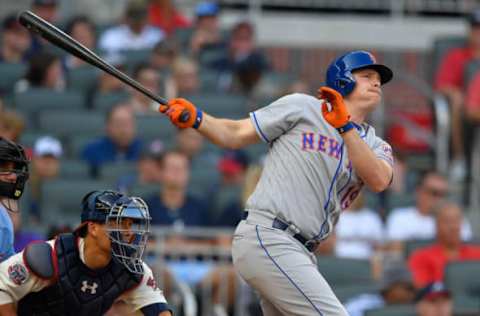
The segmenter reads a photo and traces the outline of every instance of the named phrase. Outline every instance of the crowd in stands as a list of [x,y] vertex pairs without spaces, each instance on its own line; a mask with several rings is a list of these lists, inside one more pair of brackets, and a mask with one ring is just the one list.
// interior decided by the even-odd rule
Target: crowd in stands
[[[0,69],[7,71],[0,81],[0,135],[27,146],[31,161],[31,176],[22,206],[22,215],[12,214],[15,230],[15,249],[21,249],[32,240],[49,238],[74,226],[49,206],[68,195],[61,193],[45,196],[50,184],[61,179],[87,181],[88,185],[108,184],[111,188],[142,196],[149,206],[153,225],[169,227],[178,233],[194,227],[232,229],[241,220],[243,208],[261,173],[262,159],[268,148],[262,144],[246,151],[236,150],[221,150],[206,142],[196,130],[176,130],[155,110],[156,102],[111,76],[29,34],[12,13],[4,18],[1,30]],[[452,193],[452,180],[465,179],[472,137],[465,137],[480,120],[480,72],[473,72],[466,78],[466,72],[480,55],[480,11],[475,11],[469,19],[471,27],[464,45],[444,53],[430,84],[448,98],[452,115],[452,163],[449,174],[434,170],[412,171],[405,161],[405,153],[398,152],[392,188],[377,201],[366,191],[341,215],[334,234],[318,248],[320,266],[323,256],[365,261],[371,266],[371,281],[377,285],[359,296],[353,295],[345,298],[349,312],[355,316],[365,315],[366,310],[401,304],[415,304],[420,315],[449,315],[454,307],[442,272],[451,261],[480,260],[480,245],[475,244],[476,236],[468,217],[463,215],[463,207],[446,200]],[[256,41],[255,25],[246,20],[240,20],[229,29],[222,28],[219,18],[222,9],[213,1],[202,1],[197,4],[193,18],[186,17],[175,5],[173,0],[130,0],[124,9],[122,19],[113,25],[96,25],[88,16],[75,16],[66,22],[58,18],[58,0],[33,0],[31,10],[51,23],[61,26],[68,34],[153,92],[166,98],[189,97],[206,111],[233,118],[245,118],[252,109],[267,105],[267,101],[285,93],[312,93],[318,82],[307,82],[299,76],[282,85],[271,79],[276,74],[267,56]],[[231,264],[216,265],[209,261],[190,262],[172,260],[163,273],[187,283],[194,289],[210,281],[213,300],[220,304],[221,283],[228,279],[229,296],[224,304],[232,311],[238,286]],[[170,247],[200,247],[204,245],[229,245],[229,237],[221,235],[208,238],[174,237],[166,243]],[[428,247],[416,250],[417,243]],[[101,188],[85,187],[85,192]],[[394,201],[394,196],[400,196],[400,203]]]

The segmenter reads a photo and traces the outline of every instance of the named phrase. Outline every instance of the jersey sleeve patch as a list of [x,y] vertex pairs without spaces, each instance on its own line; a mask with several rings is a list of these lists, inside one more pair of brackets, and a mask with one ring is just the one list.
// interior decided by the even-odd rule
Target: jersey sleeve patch
[[8,276],[11,281],[16,285],[21,285],[27,281],[29,277],[29,274],[26,268],[23,264],[17,263],[12,263],[8,268]]

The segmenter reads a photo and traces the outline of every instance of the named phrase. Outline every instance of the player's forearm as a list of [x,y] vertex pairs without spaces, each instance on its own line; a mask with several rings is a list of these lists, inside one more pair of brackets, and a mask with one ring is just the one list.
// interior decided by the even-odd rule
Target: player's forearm
[[258,137],[255,132],[251,132],[252,128],[248,128],[247,124],[251,124],[250,119],[236,120],[224,119],[216,118],[205,113],[204,112],[203,120],[198,130],[199,132],[213,143],[223,148],[238,149],[259,141]]
[[13,303],[9,303],[9,304],[0,305],[0,316],[16,316],[17,314]]
[[373,151],[368,146],[359,136],[354,129],[343,134],[342,135],[346,147],[348,151],[348,159],[351,161],[353,168],[357,174],[370,189],[375,192],[380,192],[386,189],[390,184],[392,176],[392,168],[389,168],[387,164],[380,159],[376,157]]

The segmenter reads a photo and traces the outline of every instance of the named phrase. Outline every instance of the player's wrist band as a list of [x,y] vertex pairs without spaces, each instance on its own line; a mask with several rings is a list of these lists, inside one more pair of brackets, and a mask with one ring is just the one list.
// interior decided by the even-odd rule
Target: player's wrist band
[[203,112],[201,110],[197,109],[197,114],[196,116],[194,125],[192,127],[196,129],[198,129],[203,119]]
[[348,123],[341,127],[337,128],[337,131],[341,134],[343,134],[348,131],[356,127],[355,126],[352,122],[349,121]]

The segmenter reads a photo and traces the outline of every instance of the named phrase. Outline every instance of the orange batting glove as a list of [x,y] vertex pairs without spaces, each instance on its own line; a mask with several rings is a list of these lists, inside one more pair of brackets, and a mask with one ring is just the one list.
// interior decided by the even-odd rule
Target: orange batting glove
[[342,134],[347,131],[354,127],[350,121],[350,116],[347,109],[342,96],[339,92],[331,88],[323,86],[319,89],[317,96],[320,99],[326,100],[331,106],[330,110],[326,102],[322,102],[322,114],[326,121],[332,126],[338,130],[340,134]]
[[[202,121],[203,117],[203,112],[196,108],[194,104],[187,100],[182,98],[176,98],[169,101],[167,105],[160,105],[159,110],[162,113],[166,114],[174,125],[182,129],[191,127],[197,129],[200,125]],[[189,115],[188,120],[183,122],[181,119],[183,113],[188,113]]]

